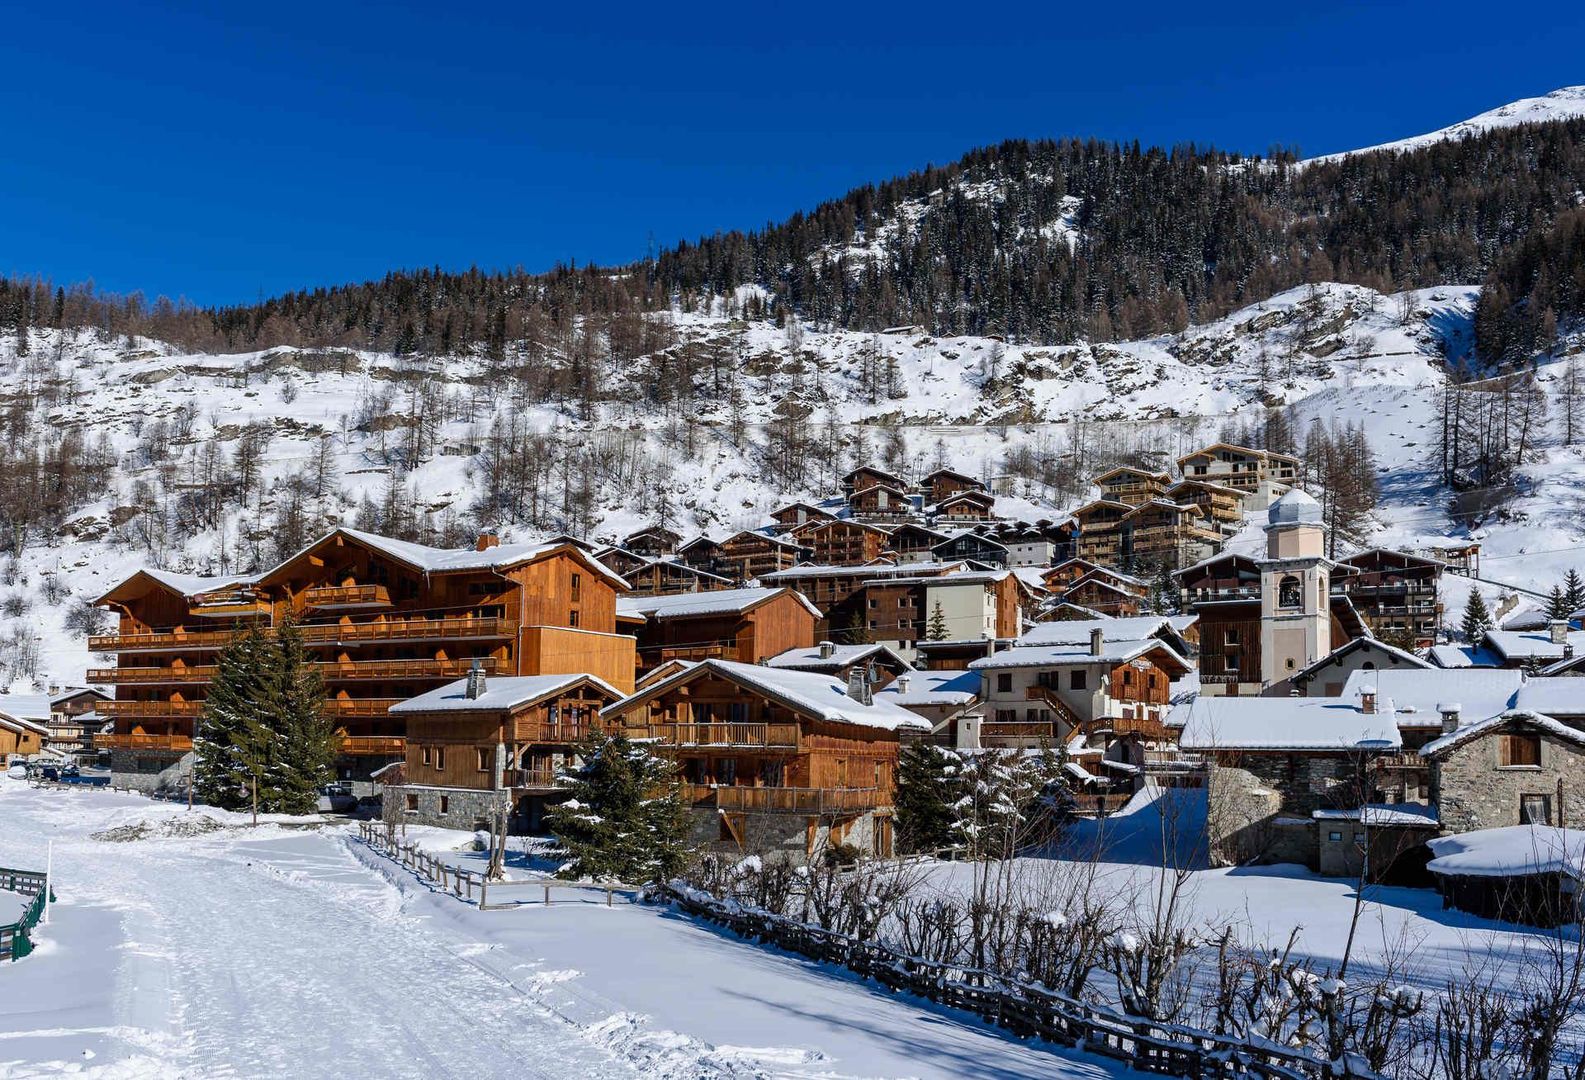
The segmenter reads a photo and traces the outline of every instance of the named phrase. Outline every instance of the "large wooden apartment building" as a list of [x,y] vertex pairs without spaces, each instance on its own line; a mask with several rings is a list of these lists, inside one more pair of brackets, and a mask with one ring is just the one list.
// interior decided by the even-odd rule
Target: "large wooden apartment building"
[[405,723],[389,706],[466,675],[476,659],[486,675],[593,674],[623,691],[632,689],[635,670],[634,638],[616,633],[616,596],[628,590],[624,580],[577,545],[564,542],[502,545],[486,534],[473,549],[445,550],[341,527],[259,576],[202,578],[141,570],[98,599],[120,619],[115,632],[90,638],[89,649],[116,656],[115,666],[88,671],[89,681],[116,687],[116,699],[101,703],[98,711],[114,719],[114,732],[95,741],[111,751],[116,782],[152,790],[181,783],[180,760],[191,747],[192,733],[220,652],[245,626],[272,628],[288,618],[299,624],[326,684],[328,709],[344,733],[337,773],[346,780],[365,781],[372,770],[405,754]]

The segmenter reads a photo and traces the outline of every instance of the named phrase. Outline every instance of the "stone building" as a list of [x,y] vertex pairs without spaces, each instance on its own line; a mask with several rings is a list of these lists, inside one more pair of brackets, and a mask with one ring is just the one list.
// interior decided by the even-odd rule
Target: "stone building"
[[1445,831],[1457,833],[1518,825],[1576,826],[1585,822],[1585,732],[1544,714],[1514,710],[1482,721],[1455,726],[1420,750],[1431,763],[1432,795]]

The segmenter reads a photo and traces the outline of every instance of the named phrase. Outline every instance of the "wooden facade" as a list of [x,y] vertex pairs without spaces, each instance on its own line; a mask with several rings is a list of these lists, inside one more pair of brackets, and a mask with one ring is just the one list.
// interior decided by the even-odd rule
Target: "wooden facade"
[[913,510],[913,502],[904,489],[886,482],[877,482],[856,490],[849,498],[848,503],[850,511],[854,518],[881,521],[900,521],[910,516]]
[[994,515],[995,500],[993,496],[979,490],[970,490],[957,493],[936,504],[935,521],[947,523],[970,523],[991,521]]
[[1377,548],[1344,558],[1333,576],[1333,586],[1348,595],[1356,608],[1378,637],[1401,644],[1425,648],[1435,643],[1444,608],[1438,595],[1443,566],[1438,560]]
[[296,622],[326,684],[327,708],[343,733],[341,774],[354,779],[379,761],[402,756],[405,724],[387,712],[389,705],[463,676],[476,659],[488,675],[593,673],[625,691],[634,685],[633,638],[615,634],[615,596],[627,586],[581,548],[567,543],[495,549],[485,540],[476,552],[445,552],[338,529],[257,579],[203,581],[140,571],[98,601],[120,617],[115,633],[92,636],[89,649],[116,654],[117,666],[89,671],[91,681],[117,687],[116,699],[98,707],[115,721],[114,733],[97,739],[100,748],[177,756],[190,748],[194,725],[221,649],[247,624],[270,628],[289,618]]
[[1097,476],[1093,482],[1100,491],[1102,500],[1123,503],[1136,506],[1164,496],[1171,482],[1171,476],[1129,466],[1120,466]]
[[722,574],[739,583],[756,579],[765,574],[789,568],[797,564],[804,550],[797,542],[781,537],[753,531],[742,531],[720,542],[720,561]]
[[1113,500],[1102,500],[1090,502],[1073,513],[1078,525],[1078,532],[1075,542],[1075,557],[1093,563],[1117,567],[1124,566],[1123,521],[1134,509],[1131,505]]
[[932,550],[934,546],[948,539],[946,534],[919,524],[910,522],[901,525],[891,531],[886,549],[901,561],[929,560],[933,558]]
[[973,477],[943,467],[930,473],[920,481],[920,490],[927,502],[938,504],[956,494],[966,491],[985,491],[985,485]]
[[730,588],[734,585],[729,578],[697,569],[671,559],[661,558],[646,561],[639,567],[622,573],[630,588],[631,595],[667,595],[681,593],[712,591]]
[[889,532],[878,527],[848,520],[840,520],[821,524],[805,531],[801,529],[796,535],[799,541],[809,547],[810,561],[819,565],[844,566],[859,566],[879,559],[889,541]]
[[877,484],[884,484],[905,492],[909,486],[903,477],[876,466],[863,466],[852,471],[842,478],[844,494],[850,498],[855,494]]
[[771,518],[781,530],[786,531],[809,523],[835,520],[835,515],[828,511],[808,503],[794,502],[780,508],[771,514]]
[[753,664],[791,649],[814,647],[818,616],[802,596],[790,589],[767,591],[769,595],[732,610],[699,613],[668,614],[662,611],[628,623],[638,640],[638,665],[646,670],[674,660],[695,661],[715,658]]

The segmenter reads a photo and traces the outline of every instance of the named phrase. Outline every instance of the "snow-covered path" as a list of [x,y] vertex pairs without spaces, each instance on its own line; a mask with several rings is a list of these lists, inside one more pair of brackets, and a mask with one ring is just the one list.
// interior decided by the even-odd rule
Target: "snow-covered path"
[[[34,955],[0,969],[0,1076],[78,1074],[141,1080],[146,1077],[493,1076],[611,1077],[1101,1077],[1133,1075],[1100,1058],[1014,1041],[975,1020],[885,992],[852,977],[747,944],[659,908],[595,903],[484,913],[418,886],[408,874],[361,847],[344,828],[292,829],[271,825],[180,835],[198,814],[140,798],[88,792],[38,791],[0,778],[0,865],[42,866],[46,839],[54,838],[59,903]],[[92,839],[92,833],[132,823],[153,824],[150,834],[129,843]]]

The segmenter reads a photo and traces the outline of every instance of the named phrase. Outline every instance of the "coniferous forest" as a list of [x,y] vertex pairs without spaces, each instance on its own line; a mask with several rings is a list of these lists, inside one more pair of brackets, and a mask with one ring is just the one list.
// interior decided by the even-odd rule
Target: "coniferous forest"
[[0,283],[0,327],[97,326],[111,333],[138,333],[199,351],[237,351],[278,345],[349,346],[434,355],[478,349],[500,356],[510,343],[548,344],[580,317],[601,332],[615,361],[643,354],[653,347],[639,314],[673,304],[692,309],[746,285],[760,286],[733,309],[749,317],[781,318],[791,310],[804,320],[862,330],[917,323],[939,334],[998,334],[1015,341],[1049,343],[1137,338],[1202,322],[1301,283],[1328,280],[1389,289],[1487,281],[1481,340],[1495,359],[1538,348],[1581,307],[1578,192],[1585,186],[1585,119],[1506,128],[1401,153],[1381,151],[1304,164],[1282,149],[1261,160],[1190,145],[1164,149],[1079,140],[1012,141],[970,152],[954,163],[865,187],[757,231],[713,234],[621,268],[559,267],[548,272],[423,269],[390,273],[379,281],[305,290],[247,305],[211,309],[19,277]]

